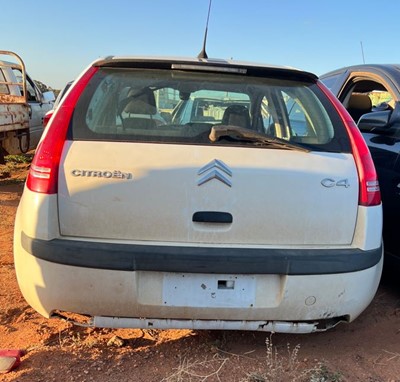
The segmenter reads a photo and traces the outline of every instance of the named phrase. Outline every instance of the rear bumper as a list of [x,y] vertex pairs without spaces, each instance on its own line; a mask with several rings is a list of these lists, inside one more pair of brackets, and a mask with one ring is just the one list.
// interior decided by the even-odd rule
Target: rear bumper
[[[271,330],[295,333],[323,330],[342,320],[352,322],[369,304],[377,291],[382,271],[382,248],[372,251],[350,250],[268,250],[257,248],[173,247],[140,246],[60,240],[38,240],[20,234],[15,236],[14,245],[15,266],[20,289],[27,302],[44,317],[50,317],[55,311],[80,313],[94,317],[94,326],[121,327],[181,327],[211,329]],[[356,257],[369,260],[359,262]]]
[[[57,311],[78,313],[94,317],[94,325],[112,327],[118,326],[129,327],[138,325],[150,327],[185,327],[219,329],[269,330],[268,324],[285,321],[289,326],[281,331],[296,332],[300,323],[307,324],[308,332],[324,326],[323,322],[353,321],[369,305],[375,294],[380,280],[383,260],[374,266],[362,271],[334,274],[315,275],[233,274],[188,273],[143,271],[124,271],[79,267],[60,264],[40,259],[26,252],[19,243],[15,242],[15,266],[20,289],[27,302],[43,316],[48,317]],[[238,326],[236,322],[246,322]]]
[[290,249],[211,247],[142,245],[96,242],[58,239],[48,240],[34,239],[21,232],[21,243],[24,250],[36,258],[58,264],[78,267],[118,271],[143,271],[226,274],[268,274],[291,275],[316,275],[346,273],[364,270],[372,267],[378,264],[382,257],[382,246],[371,250],[364,250],[351,248],[341,249]]

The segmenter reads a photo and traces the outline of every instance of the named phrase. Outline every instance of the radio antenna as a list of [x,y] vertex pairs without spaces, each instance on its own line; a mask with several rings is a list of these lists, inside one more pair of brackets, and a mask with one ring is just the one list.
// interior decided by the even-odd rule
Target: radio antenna
[[208,57],[207,53],[206,52],[206,42],[207,38],[208,26],[210,14],[212,0],[209,1],[209,6],[207,19],[205,32],[203,44],[203,47],[201,51],[198,55],[197,57],[200,59],[207,59]]
[[363,62],[364,65],[365,63],[365,61],[364,52],[362,40],[361,42],[360,40],[361,50]]

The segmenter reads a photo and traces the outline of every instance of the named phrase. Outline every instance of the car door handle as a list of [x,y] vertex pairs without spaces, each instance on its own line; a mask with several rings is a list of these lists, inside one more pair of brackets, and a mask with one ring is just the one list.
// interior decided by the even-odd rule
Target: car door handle
[[212,211],[198,211],[193,214],[192,220],[193,222],[212,223],[224,223],[229,224],[233,222],[233,218],[232,214],[226,212]]

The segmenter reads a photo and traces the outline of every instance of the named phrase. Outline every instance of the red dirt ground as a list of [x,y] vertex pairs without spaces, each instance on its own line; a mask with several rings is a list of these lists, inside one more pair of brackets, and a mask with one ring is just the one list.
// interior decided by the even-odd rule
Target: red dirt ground
[[[28,165],[23,163],[14,169],[8,178],[0,179],[0,349],[23,349],[27,352],[18,368],[6,374],[0,374],[0,381],[36,382],[69,381],[83,382],[166,381],[304,381],[322,382],[337,381],[390,382],[400,381],[400,279],[383,280],[374,300],[364,313],[351,324],[342,324],[328,332],[303,335],[272,334],[273,358],[267,351],[265,340],[270,337],[269,333],[229,331],[157,330],[110,330],[75,327],[70,323],[54,319],[45,319],[29,307],[20,293],[13,266],[12,241],[14,219]],[[312,378],[300,377],[302,371],[319,367]],[[287,362],[288,346],[292,355],[292,363]],[[270,379],[265,378],[269,371]]]

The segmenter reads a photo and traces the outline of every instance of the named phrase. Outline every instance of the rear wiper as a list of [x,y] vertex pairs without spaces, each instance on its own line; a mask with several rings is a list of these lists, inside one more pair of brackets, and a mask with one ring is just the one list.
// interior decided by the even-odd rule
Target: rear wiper
[[209,135],[209,139],[213,142],[217,142],[221,137],[228,137],[236,140],[254,142],[263,145],[271,145],[276,147],[302,151],[309,152],[310,150],[302,146],[295,143],[290,142],[280,138],[267,136],[249,129],[244,128],[232,125],[221,125],[217,126],[213,126]]

